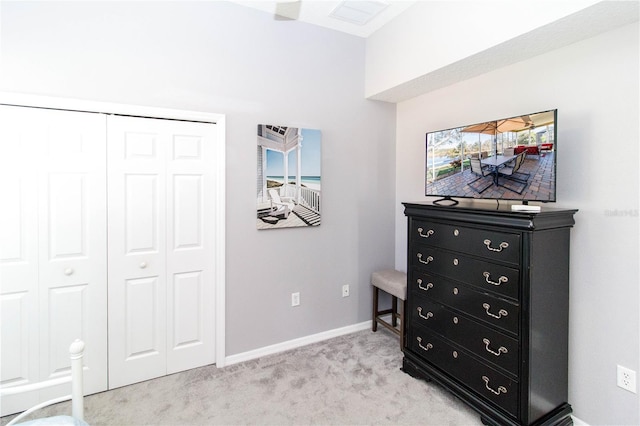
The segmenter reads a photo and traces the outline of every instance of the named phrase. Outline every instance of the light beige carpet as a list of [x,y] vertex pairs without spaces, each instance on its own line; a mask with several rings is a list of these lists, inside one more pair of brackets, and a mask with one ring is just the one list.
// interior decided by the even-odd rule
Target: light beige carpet
[[[85,397],[85,419],[92,425],[432,425],[481,425],[479,416],[450,394],[435,384],[412,378],[400,370],[402,359],[397,337],[383,329],[375,333],[363,331],[343,336],[282,353],[218,369],[214,366],[204,367]],[[70,412],[69,403],[64,403],[41,411],[40,415],[66,414]],[[9,417],[4,417],[1,424],[8,422]]]

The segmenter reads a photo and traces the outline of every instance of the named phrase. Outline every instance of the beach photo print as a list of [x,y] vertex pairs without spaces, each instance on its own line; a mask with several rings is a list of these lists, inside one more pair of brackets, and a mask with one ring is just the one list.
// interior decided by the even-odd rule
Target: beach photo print
[[319,226],[321,222],[321,130],[261,124],[257,126],[257,153],[258,157],[257,200],[257,228],[261,230],[297,227]]

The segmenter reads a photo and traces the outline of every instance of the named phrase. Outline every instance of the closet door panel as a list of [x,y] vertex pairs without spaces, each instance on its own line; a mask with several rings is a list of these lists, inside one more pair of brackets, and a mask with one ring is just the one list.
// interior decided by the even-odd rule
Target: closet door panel
[[3,201],[3,206],[0,210],[0,311],[1,317],[0,350],[1,367],[0,382],[2,386],[27,384],[38,381],[37,351],[38,279],[38,264],[37,247],[38,243],[37,220],[37,187],[35,177],[17,164],[6,161],[5,149],[10,141],[5,136],[6,126],[0,126],[0,197]]
[[[38,279],[38,181],[37,174],[43,160],[41,149],[42,138],[36,135],[43,132],[33,125],[33,115],[31,109],[0,106],[0,183],[0,197],[2,204],[0,211],[0,317],[1,321],[0,338],[0,383],[3,387],[35,383],[39,381],[38,335]],[[38,392],[33,392],[27,395],[2,397],[0,415],[11,414],[38,403]]]
[[89,282],[83,284],[51,288],[47,298],[49,302],[48,308],[49,334],[51,338],[47,340],[49,356],[46,360],[45,369],[48,373],[48,378],[54,378],[70,374],[69,355],[68,348],[56,343],[59,341],[72,342],[79,336],[86,334],[87,313],[90,308],[86,305],[89,287]]
[[29,383],[33,365],[30,365],[30,344],[29,340],[30,316],[30,304],[28,291],[5,293],[0,298],[0,313],[2,340],[2,363],[1,367],[2,375],[1,386],[20,385]]
[[109,118],[108,160],[109,242],[108,254],[109,270],[109,387],[114,388],[164,375],[166,370],[166,249],[166,201],[165,154],[166,138],[145,119],[128,117],[113,116]]
[[202,175],[194,174],[173,175],[173,199],[174,203],[173,216],[173,250],[187,250],[202,249],[204,237],[203,232],[203,196],[204,180]]
[[167,234],[168,238],[167,264],[170,287],[168,294],[168,321],[167,338],[169,346],[167,364],[168,374],[215,362],[215,319],[213,306],[215,302],[214,262],[215,254],[213,244],[215,237],[213,226],[215,183],[213,176],[213,148],[216,142],[215,125],[179,122],[169,130],[171,139],[169,157],[167,162],[168,206]]
[[[78,337],[86,341],[84,388],[87,394],[105,390],[107,385],[106,356],[106,160],[105,116],[94,114],[31,108],[2,106],[0,112],[0,197],[7,202],[7,208],[0,209],[0,268],[3,306],[2,359],[10,360],[2,370],[2,385],[36,382],[70,374],[70,364],[67,353],[70,343]],[[44,399],[68,393],[68,389],[62,386],[20,397],[2,398],[2,414],[19,411]]]
[[110,388],[215,362],[214,283],[215,258],[213,248],[213,202],[215,192],[212,169],[215,125],[200,123],[113,116],[109,118],[109,232]]
[[38,189],[37,171],[41,166],[42,156],[38,154],[41,148],[41,139],[34,135],[33,124],[28,109],[4,106],[0,106],[0,179],[0,197],[2,204],[0,211],[0,282],[2,294],[20,293],[25,292],[30,294],[36,292],[38,280]]
[[[25,385],[38,382],[37,335],[34,331],[33,323],[37,321],[33,318],[37,313],[34,308],[36,298],[32,292],[27,291],[5,292],[3,284],[3,293],[0,297],[1,347],[1,376],[0,385],[3,387]],[[39,403],[37,391],[27,394],[5,396],[1,398],[2,415],[12,414]]]
[[[37,283],[38,275],[37,264],[38,260],[37,253],[37,187],[35,178],[24,170],[9,170],[13,166],[5,163],[0,159],[0,195],[3,201],[3,206],[0,210],[0,275],[3,281],[2,290],[8,290],[12,288],[16,290],[22,289],[29,283]],[[0,150],[0,157],[5,156]],[[4,140],[0,135],[0,141]]]
[[158,226],[159,218],[159,206],[158,202],[160,177],[156,174],[125,174],[124,179],[125,203],[124,207],[125,221],[125,252],[131,260],[136,257],[157,254],[161,252],[159,244],[162,237]]
[[191,272],[176,274],[173,277],[173,294],[172,294],[174,306],[173,317],[173,330],[172,349],[178,349],[196,344],[200,344],[203,341],[202,328],[200,324],[202,317],[202,307],[200,301],[203,292],[202,290],[203,282],[202,271]]
[[52,110],[40,110],[39,124],[43,130],[42,151],[45,159],[39,172],[39,199],[40,343],[40,380],[51,379],[70,374],[70,362],[68,358],[68,347],[73,340],[79,338],[85,341],[84,370],[84,389],[87,394],[105,390],[107,386],[107,314],[106,293],[107,289],[106,242],[106,118],[99,114]]
[[159,345],[164,341],[157,331],[161,325],[157,313],[159,309],[159,278],[155,277],[146,277],[126,280],[126,295],[127,301],[125,319],[127,326],[125,353],[127,359],[132,360],[153,357],[163,352],[164,348]]

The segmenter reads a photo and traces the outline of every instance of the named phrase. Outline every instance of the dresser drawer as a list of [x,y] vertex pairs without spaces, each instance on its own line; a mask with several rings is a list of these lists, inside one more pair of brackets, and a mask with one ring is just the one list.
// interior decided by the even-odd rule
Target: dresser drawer
[[486,293],[441,277],[414,270],[410,275],[408,284],[409,300],[415,300],[424,296],[474,317],[486,323],[513,334],[519,335],[519,315],[520,309],[519,305],[509,302]]
[[431,273],[459,281],[490,291],[516,299],[519,299],[519,270],[514,268],[481,260],[467,256],[423,245],[418,245],[411,248],[409,262],[409,267],[415,267],[424,272]]
[[483,257],[488,259],[512,263],[516,265],[520,263],[520,234],[486,230],[415,220],[410,231],[411,242],[419,244],[426,244],[451,250]]
[[412,351],[425,360],[461,382],[478,394],[484,399],[489,401],[510,414],[517,417],[518,411],[518,382],[510,379],[505,375],[477,360],[456,346],[452,345],[428,330],[420,327],[410,327],[407,345]]
[[486,326],[480,324],[425,298],[421,298],[411,302],[409,306],[412,324],[427,327],[449,340],[467,349],[471,352],[505,370],[517,377],[518,373],[518,341]]

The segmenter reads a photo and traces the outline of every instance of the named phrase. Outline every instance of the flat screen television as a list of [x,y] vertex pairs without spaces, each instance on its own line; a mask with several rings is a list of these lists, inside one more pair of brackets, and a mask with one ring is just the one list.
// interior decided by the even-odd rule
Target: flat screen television
[[530,201],[543,202],[556,202],[557,126],[557,109],[500,119],[443,130],[427,132],[426,140],[425,196],[443,197],[435,201],[450,200],[454,203],[456,198],[519,200],[525,204]]

